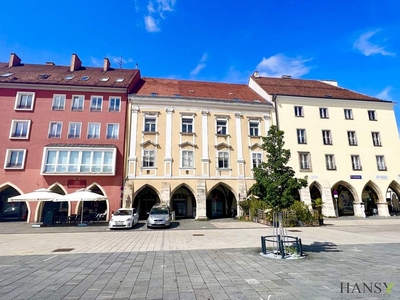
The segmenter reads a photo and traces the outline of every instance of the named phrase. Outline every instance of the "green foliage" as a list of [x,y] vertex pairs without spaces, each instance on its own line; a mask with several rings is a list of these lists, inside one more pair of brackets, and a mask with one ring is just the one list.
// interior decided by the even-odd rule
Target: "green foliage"
[[244,213],[244,215],[249,215],[250,206],[251,202],[250,204],[251,199],[247,199],[243,200],[239,202],[239,206],[240,206]]
[[322,210],[323,206],[323,202],[321,198],[317,198],[317,199],[312,200],[312,207],[314,211],[315,211],[318,218],[318,219],[322,219],[323,217]]
[[284,132],[280,130],[275,126],[271,126],[266,137],[263,137],[262,149],[267,152],[267,161],[262,163],[257,167],[253,169],[254,175],[256,182],[250,189],[250,193],[259,197],[266,202],[267,206],[277,211],[290,207],[295,201],[295,195],[298,190],[307,186],[307,177],[299,179],[295,177],[295,171],[289,166],[287,166],[291,156],[290,150],[283,148],[284,144]]
[[308,207],[304,202],[300,201],[294,201],[294,202],[290,207],[288,210],[287,224],[284,224],[289,227],[293,227],[298,226],[300,222],[304,225],[307,226],[311,226],[317,223],[317,216],[311,213]]
[[250,216],[253,217],[257,216],[257,210],[261,209],[264,210],[267,208],[266,204],[263,200],[254,198],[250,200],[250,205],[249,209],[250,213]]

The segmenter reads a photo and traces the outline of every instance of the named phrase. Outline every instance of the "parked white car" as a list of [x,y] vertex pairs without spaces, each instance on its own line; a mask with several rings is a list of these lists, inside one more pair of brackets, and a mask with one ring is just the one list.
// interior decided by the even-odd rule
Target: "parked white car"
[[109,222],[109,229],[122,228],[132,228],[138,223],[139,217],[139,216],[136,209],[134,208],[120,208],[113,214]]

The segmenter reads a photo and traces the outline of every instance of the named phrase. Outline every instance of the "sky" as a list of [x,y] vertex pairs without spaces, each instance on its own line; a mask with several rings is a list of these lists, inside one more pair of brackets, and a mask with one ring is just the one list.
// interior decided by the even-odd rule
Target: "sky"
[[[138,66],[142,76],[237,83],[247,83],[250,75],[256,70],[263,76],[273,76],[290,75],[294,78],[325,80],[336,80],[341,87],[389,101],[400,102],[400,0],[338,0],[332,1],[310,0],[216,0],[212,1],[188,0],[120,0],[114,1],[96,0],[71,0],[67,1],[41,0],[13,0],[2,3],[2,16],[0,20],[0,61],[7,62],[11,53],[16,53],[24,63],[34,63],[43,64],[49,60],[58,65],[70,65],[71,53],[77,53],[84,66],[102,66],[103,57],[108,57],[113,67],[134,68]],[[398,127],[400,127],[400,104],[395,104],[395,111]]]

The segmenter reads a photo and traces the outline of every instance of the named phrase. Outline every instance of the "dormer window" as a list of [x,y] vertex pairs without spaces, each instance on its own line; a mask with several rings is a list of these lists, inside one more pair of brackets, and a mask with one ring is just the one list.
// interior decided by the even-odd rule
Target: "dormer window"
[[109,79],[109,77],[104,77],[99,80],[102,82],[107,82]]
[[0,77],[8,77],[12,75],[14,75],[14,73],[7,72],[9,73],[4,73],[0,75]]
[[37,78],[42,79],[48,79],[51,75],[46,74],[42,74],[37,76],[39,77]]
[[89,76],[82,76],[80,80],[82,81],[86,81],[91,77]]
[[154,92],[151,92],[150,95],[153,96],[158,96],[158,93]]
[[68,75],[63,79],[67,80],[71,80],[76,76],[72,75]]
[[115,81],[116,83],[120,83],[124,81],[124,78],[117,78]]

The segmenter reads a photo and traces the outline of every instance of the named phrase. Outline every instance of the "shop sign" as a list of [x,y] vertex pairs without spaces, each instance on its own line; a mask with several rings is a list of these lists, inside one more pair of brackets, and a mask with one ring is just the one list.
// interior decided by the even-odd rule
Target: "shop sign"
[[362,179],[362,175],[350,175],[350,179]]
[[386,175],[376,175],[376,180],[388,180],[388,176]]
[[86,186],[86,180],[72,179],[73,180],[68,180],[67,183],[67,187],[70,188],[85,188]]

